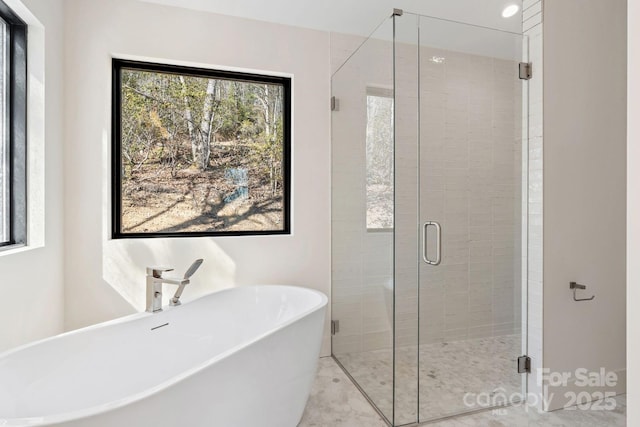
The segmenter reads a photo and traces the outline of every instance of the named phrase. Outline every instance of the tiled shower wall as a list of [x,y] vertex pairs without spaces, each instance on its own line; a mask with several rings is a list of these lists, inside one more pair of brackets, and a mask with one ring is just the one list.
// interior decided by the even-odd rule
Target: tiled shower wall
[[[397,45],[397,116],[396,164],[403,164],[403,171],[396,171],[397,228],[396,257],[397,298],[396,303],[397,345],[416,345],[417,311],[420,306],[421,343],[511,334],[520,330],[521,193],[522,172],[521,83],[517,78],[517,62],[421,47],[420,111],[421,115],[421,213],[419,221],[440,221],[443,226],[443,263],[435,268],[420,262],[420,305],[416,293],[418,248],[417,211],[417,119],[404,113],[417,112],[417,67],[415,46]],[[348,95],[333,87],[342,109],[334,114],[349,115],[334,121],[333,174],[333,318],[340,320],[341,330],[334,338],[335,354],[391,348],[391,286],[393,275],[393,235],[389,232],[367,232],[365,224],[366,195],[364,181],[366,106],[366,86],[387,87],[393,82],[389,70],[390,43],[379,41],[376,48],[368,41],[368,65],[362,54],[352,58],[351,67],[358,70],[359,78],[349,79],[342,70],[334,81],[346,80]],[[332,35],[332,52],[336,64],[342,61],[361,39],[348,36]]]
[[522,82],[518,78],[516,61],[470,55],[424,48],[421,52],[421,185],[420,192],[422,209],[421,222],[435,220],[443,224],[442,264],[435,268],[424,263],[420,266],[421,304],[421,343],[505,335],[520,332],[521,292],[520,280],[522,148],[521,95]]

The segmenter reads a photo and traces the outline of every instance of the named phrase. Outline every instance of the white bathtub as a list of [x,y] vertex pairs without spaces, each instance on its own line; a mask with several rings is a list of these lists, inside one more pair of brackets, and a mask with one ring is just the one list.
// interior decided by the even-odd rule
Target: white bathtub
[[0,426],[131,427],[295,427],[301,418],[317,368],[327,298],[321,293],[303,288],[280,286],[256,286],[229,289],[214,293],[177,307],[169,307],[157,314],[141,313],[37,342],[0,355]]

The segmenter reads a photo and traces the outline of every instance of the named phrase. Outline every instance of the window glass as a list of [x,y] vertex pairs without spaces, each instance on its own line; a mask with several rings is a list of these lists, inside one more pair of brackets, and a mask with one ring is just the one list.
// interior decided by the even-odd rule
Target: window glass
[[27,112],[27,69],[26,65],[27,47],[27,26],[5,3],[0,0],[0,250],[26,244],[27,224],[27,196],[26,192],[27,154],[26,126]]
[[117,120],[114,136],[116,167],[114,203],[114,237],[143,237],[147,235],[177,236],[182,235],[253,234],[289,233],[289,222],[290,80],[285,78],[119,61],[115,60]]
[[9,243],[10,239],[10,196],[9,192],[10,186],[10,154],[7,127],[8,115],[7,110],[7,70],[9,59],[7,54],[9,50],[7,47],[8,40],[7,33],[7,25],[5,21],[0,18],[0,243],[5,244]]
[[391,90],[369,88],[367,98],[366,157],[366,197],[367,201],[366,224],[368,230],[381,230],[393,228],[394,188],[394,174],[393,165],[394,161],[393,118],[393,99]]

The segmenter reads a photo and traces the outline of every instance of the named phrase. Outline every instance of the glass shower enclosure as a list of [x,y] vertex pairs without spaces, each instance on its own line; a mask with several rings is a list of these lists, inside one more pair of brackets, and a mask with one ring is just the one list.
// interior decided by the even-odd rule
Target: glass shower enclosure
[[520,63],[527,62],[527,40],[523,35],[394,10],[332,76],[332,286],[333,356],[383,418],[393,427],[421,422],[521,401],[526,389],[526,376],[517,372],[517,357],[526,354],[526,235],[528,150],[527,125],[527,82],[520,73]]

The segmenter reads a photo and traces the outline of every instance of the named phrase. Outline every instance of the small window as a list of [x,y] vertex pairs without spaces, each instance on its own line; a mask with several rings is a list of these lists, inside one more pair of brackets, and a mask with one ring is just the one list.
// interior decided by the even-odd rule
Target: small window
[[366,226],[368,231],[387,231],[393,229],[394,225],[394,146],[393,125],[394,119],[393,90],[378,88],[367,88],[366,157]]
[[26,64],[27,26],[4,2],[0,1],[0,250],[26,244],[27,217],[26,194],[26,97],[27,91]]
[[127,61],[113,59],[113,238],[283,234],[290,234],[290,128],[291,82],[289,78]]

